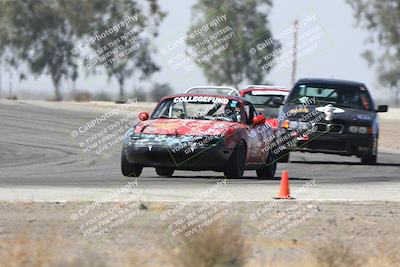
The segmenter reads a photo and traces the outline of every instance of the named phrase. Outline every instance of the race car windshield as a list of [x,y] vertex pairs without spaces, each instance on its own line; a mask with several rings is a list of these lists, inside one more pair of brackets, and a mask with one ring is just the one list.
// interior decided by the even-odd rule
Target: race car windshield
[[295,87],[290,94],[287,99],[287,103],[308,103],[309,99],[314,99],[316,104],[319,105],[333,104],[334,106],[338,106],[357,109],[369,110],[373,109],[372,101],[370,95],[364,87],[353,86],[349,86],[315,85],[316,84],[308,85],[300,84]]
[[237,122],[241,121],[240,105],[239,101],[221,97],[207,96],[184,96],[182,97],[169,98],[163,101],[158,107],[152,115],[152,119],[162,118],[177,119],[191,119],[212,120],[216,120]]
[[267,95],[269,94],[261,95],[254,95],[250,93],[248,93],[244,95],[245,98],[254,105],[257,106],[265,106],[274,108],[278,108],[281,106],[278,104],[274,104],[274,99],[279,99],[282,101],[283,101],[285,96],[281,95]]
[[[258,112],[266,116],[267,117],[276,117],[279,112],[280,104],[276,103],[279,102],[283,102],[283,101],[285,97],[284,95],[275,94],[259,93],[247,92],[244,96],[247,100],[253,104]],[[276,101],[276,100],[280,100],[281,101]]]

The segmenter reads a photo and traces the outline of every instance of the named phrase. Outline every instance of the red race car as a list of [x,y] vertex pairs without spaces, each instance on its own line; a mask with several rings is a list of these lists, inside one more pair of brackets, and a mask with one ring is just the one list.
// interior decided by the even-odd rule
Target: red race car
[[274,125],[278,121],[270,119],[277,117],[280,107],[284,101],[285,97],[289,94],[289,90],[279,86],[257,85],[248,85],[240,92],[241,96],[245,98],[249,101],[255,106],[256,110],[265,116],[270,124],[270,125]]
[[[158,175],[163,176],[172,176],[175,170],[191,170],[195,171],[210,170],[224,173],[227,178],[239,178],[243,176],[244,170],[256,170],[259,178],[273,178],[276,170],[276,162],[272,154],[267,149],[269,138],[272,134],[272,129],[265,124],[265,116],[257,114],[256,110],[250,102],[240,96],[239,90],[228,87],[194,87],[181,94],[164,97],[157,105],[151,115],[145,112],[138,114],[140,122],[129,129],[124,138],[121,160],[122,175],[139,177],[144,167],[155,167]],[[210,94],[209,89],[217,90],[216,94]],[[203,93],[194,93],[200,89]],[[220,93],[228,90],[227,94]]]

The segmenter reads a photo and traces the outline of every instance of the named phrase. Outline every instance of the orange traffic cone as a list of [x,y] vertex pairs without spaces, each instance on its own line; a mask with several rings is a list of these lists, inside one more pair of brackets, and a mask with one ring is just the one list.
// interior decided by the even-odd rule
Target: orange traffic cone
[[280,187],[280,191],[278,196],[274,197],[274,199],[295,199],[290,196],[289,181],[289,177],[287,169],[282,171]]

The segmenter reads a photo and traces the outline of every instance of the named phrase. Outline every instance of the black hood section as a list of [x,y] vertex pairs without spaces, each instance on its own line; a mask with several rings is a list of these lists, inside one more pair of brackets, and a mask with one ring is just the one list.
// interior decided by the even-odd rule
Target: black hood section
[[274,108],[270,107],[260,106],[255,105],[255,108],[258,113],[262,114],[266,117],[269,118],[273,118],[277,117],[279,112],[279,108]]
[[[345,111],[341,113],[334,113],[333,118],[330,122],[333,123],[337,123],[346,125],[367,126],[371,125],[375,119],[376,113],[372,111],[357,109],[341,107],[332,106],[337,107]],[[282,108],[279,114],[281,116],[285,114],[292,114],[288,116],[287,115],[286,119],[293,120],[298,120],[303,117],[310,113],[314,113],[310,120],[319,116],[319,115],[323,115],[323,119],[319,122],[329,122],[325,120],[325,113],[320,111],[316,110],[316,108],[324,106],[311,105],[307,105],[304,109],[300,104],[285,104]],[[308,119],[303,121],[310,121]]]

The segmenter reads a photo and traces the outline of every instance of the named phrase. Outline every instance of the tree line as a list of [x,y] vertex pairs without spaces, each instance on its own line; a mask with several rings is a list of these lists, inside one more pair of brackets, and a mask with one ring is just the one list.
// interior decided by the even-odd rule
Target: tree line
[[[158,27],[165,15],[161,10],[156,0],[146,0],[144,5],[140,5],[134,1],[128,0],[33,0],[15,1],[1,0],[0,5],[0,51],[1,61],[18,71],[22,79],[27,75],[19,66],[26,65],[32,75],[38,76],[44,74],[50,76],[54,87],[55,100],[61,100],[60,83],[63,78],[74,81],[78,78],[78,60],[82,59],[87,60],[75,46],[87,38],[101,34],[109,29],[117,19],[132,16],[138,17],[134,22],[113,32],[101,40],[93,42],[83,49],[95,51],[103,47],[113,40],[121,40],[123,45],[128,45],[126,40],[118,39],[136,27],[148,27],[151,35],[138,41],[140,45],[126,60],[112,60],[119,54],[111,53],[107,60],[110,64],[104,71],[108,77],[117,79],[120,87],[120,97],[123,97],[125,80],[128,76],[136,74],[142,79],[146,79],[159,69],[152,57],[153,51],[149,47],[148,43],[150,38],[158,34]],[[93,69],[87,69],[86,75],[96,74]],[[111,46],[102,52],[106,53],[112,50]]]
[[[47,75],[52,79],[55,100],[62,100],[60,88],[62,80],[76,81],[82,72],[79,68],[82,64],[91,68],[84,68],[83,75],[96,75],[104,72],[109,79],[115,79],[119,86],[119,98],[123,98],[125,94],[126,80],[132,77],[137,77],[141,80],[149,80],[153,74],[161,69],[154,57],[160,53],[153,45],[153,39],[159,35],[159,27],[168,14],[162,10],[157,0],[77,0],[26,0],[22,1],[0,0],[0,63],[17,71],[21,80],[30,75],[36,76]],[[184,42],[188,48],[184,52],[185,56],[201,69],[210,83],[237,85],[244,83],[269,83],[267,78],[272,67],[265,68],[258,66],[249,50],[249,44],[260,38],[273,39],[269,23],[269,16],[273,4],[272,0],[198,0],[192,9],[192,19]],[[370,41],[377,42],[383,49],[379,51],[368,50],[363,53],[369,64],[377,67],[377,76],[380,83],[392,89],[398,102],[400,95],[399,85],[400,79],[400,5],[398,0],[356,0],[348,2],[354,11],[357,22],[371,33]],[[262,51],[265,55],[281,47],[277,39]],[[278,54],[273,53],[272,62]],[[121,53],[129,54],[125,57],[121,57]],[[105,65],[107,61],[106,67],[102,69],[97,68]],[[175,56],[176,50],[169,53]],[[127,18],[132,18],[127,22],[123,20]]]
[[381,85],[390,89],[394,96],[396,104],[400,104],[400,0],[347,0],[353,9],[356,20],[359,26],[367,30],[369,34],[368,43],[375,44],[382,49],[371,48],[364,51],[362,55],[367,61],[370,66],[375,68],[378,80]]

